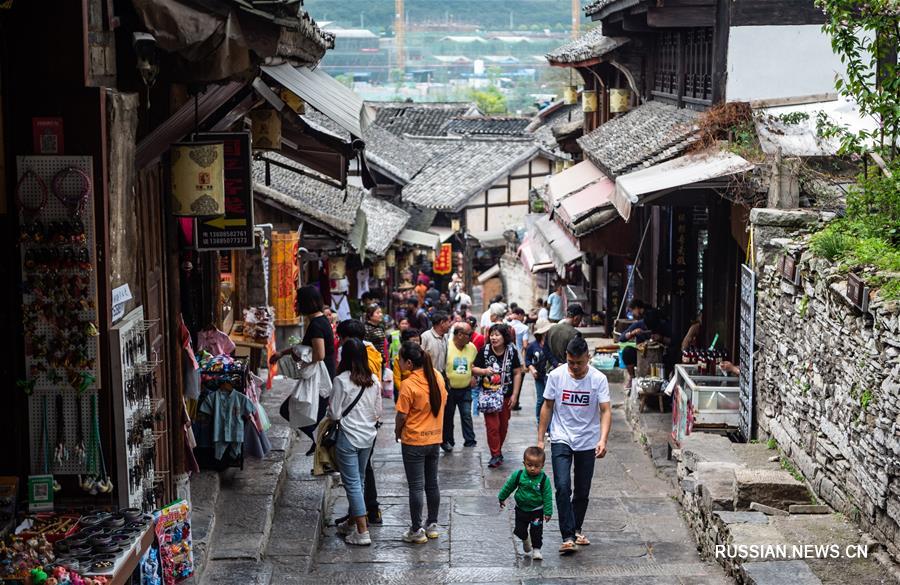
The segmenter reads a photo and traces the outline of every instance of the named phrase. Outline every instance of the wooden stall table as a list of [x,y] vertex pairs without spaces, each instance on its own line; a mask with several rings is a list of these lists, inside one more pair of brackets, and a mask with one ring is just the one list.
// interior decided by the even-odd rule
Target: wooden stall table
[[239,332],[243,330],[243,322],[239,321],[232,326],[229,336],[237,348],[243,348],[246,352],[236,355],[249,355],[250,361],[249,363],[251,371],[255,372],[259,369],[263,353],[267,347],[267,343],[251,337],[248,337]]

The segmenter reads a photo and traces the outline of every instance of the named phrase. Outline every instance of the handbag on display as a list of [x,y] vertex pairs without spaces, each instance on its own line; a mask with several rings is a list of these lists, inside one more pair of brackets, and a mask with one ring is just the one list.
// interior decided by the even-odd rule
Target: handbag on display
[[[338,432],[340,431],[340,426],[341,420],[337,420],[333,424],[322,429],[319,441],[324,448],[331,448],[336,444]],[[341,415],[341,419],[347,416],[357,404],[366,388],[361,388],[359,392],[351,404],[346,407]]]

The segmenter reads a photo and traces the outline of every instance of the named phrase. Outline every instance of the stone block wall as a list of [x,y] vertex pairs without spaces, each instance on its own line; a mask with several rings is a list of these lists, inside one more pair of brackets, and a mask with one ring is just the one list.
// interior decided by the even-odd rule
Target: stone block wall
[[[828,261],[814,257],[800,239],[782,238],[792,230],[787,226],[776,226],[757,215],[756,243],[763,262],[757,266],[756,352],[756,413],[760,440],[772,437],[809,483],[817,497],[870,531],[896,559],[900,554],[900,304],[874,298],[867,313],[859,312],[845,296],[847,280]],[[800,284],[795,286],[782,279],[777,270],[778,256],[786,249],[800,262]]]

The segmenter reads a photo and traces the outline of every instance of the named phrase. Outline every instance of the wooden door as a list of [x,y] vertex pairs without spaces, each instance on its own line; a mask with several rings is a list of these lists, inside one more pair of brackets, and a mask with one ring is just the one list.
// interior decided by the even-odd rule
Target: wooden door
[[164,176],[162,166],[158,163],[139,172],[135,190],[136,204],[141,245],[139,276],[141,280],[145,317],[152,326],[148,333],[151,360],[158,362],[155,373],[157,382],[153,392],[153,402],[156,409],[154,434],[158,437],[156,447],[157,505],[162,506],[173,500],[173,473],[171,448],[179,443],[179,420],[172,420],[181,403],[173,400],[181,395],[177,388],[171,388],[172,372],[166,342],[176,332],[167,319],[167,282],[165,258],[165,219],[163,214]]

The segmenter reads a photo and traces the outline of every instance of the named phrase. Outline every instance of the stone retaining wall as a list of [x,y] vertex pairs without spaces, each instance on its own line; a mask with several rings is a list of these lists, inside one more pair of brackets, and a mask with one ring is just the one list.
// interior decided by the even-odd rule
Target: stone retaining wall
[[[760,441],[772,436],[812,487],[815,495],[871,532],[897,558],[900,554],[900,304],[874,298],[866,314],[854,308],[845,296],[846,280],[829,261],[813,257],[801,242],[783,237],[796,232],[797,222],[785,222],[785,217],[769,210],[753,210],[758,266],[756,325],[757,352],[755,373],[756,413]],[[800,284],[795,286],[782,279],[777,270],[778,258],[786,250],[799,260]],[[808,217],[799,219],[801,224],[810,221]]]

